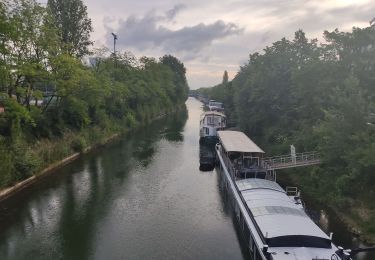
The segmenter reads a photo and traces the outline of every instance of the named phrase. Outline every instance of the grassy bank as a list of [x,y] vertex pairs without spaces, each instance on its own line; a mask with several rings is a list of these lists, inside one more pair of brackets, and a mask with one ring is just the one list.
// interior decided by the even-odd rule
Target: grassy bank
[[[137,128],[145,125],[152,121],[185,108],[181,106],[158,114],[149,115],[144,122],[132,120],[132,121],[127,120],[117,121],[113,120],[107,123],[107,127],[103,128],[98,126],[88,127],[78,131],[73,131],[68,129],[59,137],[41,139],[31,145],[27,144],[25,140],[19,140],[19,149],[22,149],[22,156],[16,157],[16,161],[12,160],[8,160],[1,165],[2,174],[0,174],[0,191],[13,186],[17,185],[21,182],[31,177],[46,173],[46,169],[50,171],[61,162],[72,155],[85,153],[107,143],[117,137]],[[25,174],[14,174],[14,166],[20,167],[21,164],[28,171],[22,172]]]
[[348,228],[354,235],[359,237],[363,241],[371,244],[375,243],[375,209],[373,201],[374,194],[374,190],[368,190],[358,194],[354,197],[343,196],[339,198],[333,197],[326,192],[325,187],[317,187],[312,180],[314,173],[314,168],[305,168],[301,174],[301,169],[292,169],[288,170],[283,174],[283,178],[299,186],[303,193],[314,200],[332,210]]

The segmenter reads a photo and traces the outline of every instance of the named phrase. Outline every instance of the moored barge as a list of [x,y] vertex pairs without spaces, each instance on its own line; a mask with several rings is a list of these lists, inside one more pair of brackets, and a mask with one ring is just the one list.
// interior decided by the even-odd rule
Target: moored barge
[[235,214],[250,254],[253,260],[284,260],[288,259],[309,260],[351,260],[350,252],[334,245],[331,237],[324,233],[311,219],[305,212],[298,190],[294,187],[284,190],[276,181],[276,173],[268,169],[263,160],[264,151],[243,133],[236,131],[218,131],[219,142],[216,146],[216,151],[219,162],[219,171],[225,186],[233,202]]
[[215,145],[217,141],[217,131],[219,131],[225,129],[226,125],[226,117],[223,113],[214,111],[209,111],[203,113],[200,118],[200,129],[199,133],[200,137],[200,143],[211,143]]

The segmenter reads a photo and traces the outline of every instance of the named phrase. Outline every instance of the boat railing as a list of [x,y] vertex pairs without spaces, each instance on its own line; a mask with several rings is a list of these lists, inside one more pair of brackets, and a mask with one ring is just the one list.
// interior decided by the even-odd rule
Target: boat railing
[[286,192],[287,196],[292,196],[294,197],[299,195],[298,188],[296,187],[287,186],[286,188]]
[[209,122],[205,125],[211,126],[224,127],[224,123],[219,122],[215,122],[211,123],[213,122]]
[[[241,192],[238,187],[235,183],[236,179],[235,178],[236,169],[235,168],[232,164],[229,159],[221,149],[219,144],[218,146],[217,144],[216,149],[220,156],[219,156],[221,160],[226,168],[227,169],[223,169],[224,172],[226,170],[229,174],[233,182],[233,187],[235,190],[238,198],[241,202],[243,206],[243,208],[246,212],[249,217],[252,224],[256,230],[257,232],[257,237],[263,245],[267,243],[266,242],[265,238],[262,236],[262,232],[260,228],[255,220],[255,218],[253,214],[248,207],[246,202],[241,194]],[[257,246],[261,254],[261,244],[255,243],[259,244]],[[270,256],[266,256],[267,259],[273,259],[271,255]],[[233,193],[235,193],[234,190]]]
[[[240,177],[240,173],[245,170],[246,170],[246,168],[242,168],[239,166],[236,167],[223,151],[219,148],[217,148],[218,152],[219,152],[228,171],[233,181],[235,181],[239,178],[244,178],[243,176],[253,176],[248,178],[256,178],[258,177],[258,173],[257,171],[255,175],[253,174],[249,174],[245,173],[242,177]],[[272,169],[267,170],[266,168],[259,167],[260,170],[262,169],[266,170],[263,178],[272,181],[276,181],[276,172]],[[262,171],[258,171],[261,172],[263,172]]]
[[236,180],[237,170],[234,166],[230,160],[222,150],[218,147],[217,151],[218,150],[224,162],[226,169],[227,167],[228,172],[230,175],[233,181],[235,181]]
[[318,152],[313,151],[313,152],[298,153],[294,155],[288,154],[290,155],[287,155],[271,157],[264,158],[262,161],[262,165],[267,169],[279,169],[295,167],[302,166],[318,164],[320,163],[320,156]]

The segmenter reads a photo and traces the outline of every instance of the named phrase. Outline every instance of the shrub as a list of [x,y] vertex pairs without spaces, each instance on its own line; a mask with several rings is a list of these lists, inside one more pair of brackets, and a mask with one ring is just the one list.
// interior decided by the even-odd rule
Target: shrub
[[86,147],[87,146],[86,141],[82,136],[78,136],[76,137],[72,140],[71,145],[70,145],[73,151],[76,152],[82,152]]

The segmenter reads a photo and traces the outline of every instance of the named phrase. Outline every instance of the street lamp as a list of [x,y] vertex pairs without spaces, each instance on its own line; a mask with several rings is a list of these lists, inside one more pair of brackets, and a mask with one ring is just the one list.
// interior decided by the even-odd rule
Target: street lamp
[[112,34],[114,41],[114,55],[116,55],[116,48],[115,50],[116,44],[116,40],[118,39],[117,35],[112,32]]

